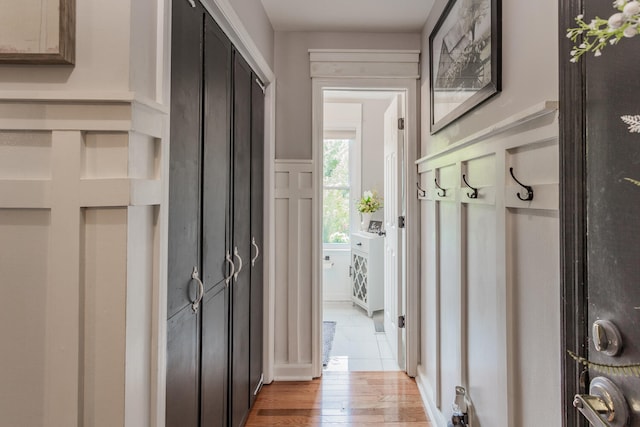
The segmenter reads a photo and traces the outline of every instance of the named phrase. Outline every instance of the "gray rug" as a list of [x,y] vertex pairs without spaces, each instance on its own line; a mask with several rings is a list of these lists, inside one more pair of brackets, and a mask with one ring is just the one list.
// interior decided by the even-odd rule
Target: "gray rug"
[[384,310],[377,310],[379,311],[374,311],[372,315],[373,320],[376,333],[377,332],[385,332],[384,327]]
[[336,328],[336,321],[324,321],[323,324],[323,366],[327,366],[329,359],[331,350]]

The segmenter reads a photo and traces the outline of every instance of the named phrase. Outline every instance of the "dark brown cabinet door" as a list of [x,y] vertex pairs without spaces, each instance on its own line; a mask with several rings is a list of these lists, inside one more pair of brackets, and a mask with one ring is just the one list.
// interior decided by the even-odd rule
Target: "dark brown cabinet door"
[[264,290],[263,259],[262,254],[264,250],[263,225],[264,185],[264,95],[262,89],[255,75],[252,76],[251,109],[251,227],[252,250],[251,275],[251,291],[250,350],[250,399],[252,404],[255,399],[257,392],[261,386],[263,370],[262,362],[263,346],[263,300]]
[[231,400],[231,426],[243,425],[249,409],[249,364],[250,350],[249,346],[250,326],[250,302],[251,290],[250,286],[251,232],[250,224],[251,200],[250,193],[251,141],[251,70],[241,56],[237,54],[234,56],[233,79],[233,160],[233,239],[237,273],[231,286],[232,306]]
[[172,54],[171,129],[170,160],[167,302],[167,353],[166,426],[198,427],[199,399],[199,314],[194,311],[191,304],[198,296],[198,283],[191,278],[195,267],[200,271],[200,243],[201,217],[200,192],[201,172],[200,168],[201,144],[200,118],[201,92],[201,73],[202,9],[192,8],[187,1],[174,1],[172,9],[173,19]]
[[[262,257],[252,262],[253,251],[252,236],[262,248],[262,195],[263,97],[260,90],[258,101],[253,72],[209,14],[198,4],[193,8],[187,0],[173,1],[172,40],[172,70],[169,215],[166,425],[170,427],[239,426],[244,424],[262,371]],[[202,292],[193,276],[196,269],[203,284]],[[254,157],[260,157],[259,167],[252,169]],[[200,298],[197,310],[192,301]],[[256,188],[260,194],[251,195]]]
[[197,285],[191,278],[194,267],[200,267],[200,225],[201,137],[201,77],[202,9],[190,7],[187,1],[175,1],[172,8],[173,18],[172,54],[171,127],[169,197],[168,291],[167,310],[168,319],[196,299]]
[[227,426],[227,408],[229,328],[229,294],[225,281],[230,271],[230,265],[227,261],[227,251],[231,250],[230,176],[231,170],[230,162],[231,158],[230,142],[231,134],[231,44],[209,15],[205,13],[204,59],[203,141],[202,224],[203,277],[205,289],[204,303],[202,308],[201,361],[201,426]]

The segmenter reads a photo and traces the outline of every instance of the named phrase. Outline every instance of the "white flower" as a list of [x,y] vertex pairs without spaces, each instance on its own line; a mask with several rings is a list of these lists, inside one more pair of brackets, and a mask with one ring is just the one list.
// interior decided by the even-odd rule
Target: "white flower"
[[612,45],[616,44],[618,39],[612,39],[608,42]]
[[628,38],[633,37],[638,34],[638,31],[636,27],[631,26],[626,28],[625,27],[624,33],[623,31],[624,36]]
[[589,25],[589,28],[593,30],[596,30],[597,28],[597,22],[596,20],[592,20]]
[[583,14],[580,14],[576,16],[576,19],[581,20],[585,17],[584,16]]
[[574,57],[570,59],[570,62],[575,63],[579,60],[578,59],[577,57]]
[[367,199],[372,197],[373,195],[372,191],[365,191],[363,194],[363,198]]
[[585,43],[581,43],[579,46],[580,49],[586,49],[587,47]]
[[624,6],[626,2],[625,0],[616,0],[613,2],[613,6],[616,8],[619,8]]
[[573,50],[570,52],[571,56],[575,56],[577,54],[577,50]]
[[637,15],[640,11],[640,4],[638,1],[634,0],[626,4],[623,9],[623,13],[628,16],[630,16]]
[[601,51],[598,48],[596,51],[595,49],[594,56],[596,56],[597,57],[602,55]]
[[608,25],[611,29],[615,29],[619,28],[625,23],[626,19],[625,15],[622,13],[617,13],[613,15],[608,19]]

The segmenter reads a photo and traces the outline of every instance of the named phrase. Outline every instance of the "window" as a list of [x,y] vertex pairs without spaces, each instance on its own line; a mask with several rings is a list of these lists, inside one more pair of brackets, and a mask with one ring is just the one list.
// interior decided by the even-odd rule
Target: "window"
[[350,152],[353,139],[324,139],[323,151],[323,244],[348,244],[350,239],[351,221],[351,193]]

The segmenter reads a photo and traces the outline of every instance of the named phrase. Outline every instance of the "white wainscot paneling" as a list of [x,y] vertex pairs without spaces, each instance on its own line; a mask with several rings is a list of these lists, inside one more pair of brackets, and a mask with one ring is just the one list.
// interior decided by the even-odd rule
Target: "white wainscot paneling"
[[[472,427],[522,427],[561,424],[560,395],[560,361],[563,356],[560,347],[558,181],[558,127],[556,103],[547,101],[461,141],[454,141],[442,152],[432,154],[418,161],[419,184],[427,194],[418,193],[421,204],[421,357],[417,381],[434,425],[445,427],[451,418],[455,386],[461,385],[467,389],[470,419]],[[510,167],[518,179],[533,188],[534,200],[521,201],[516,194],[526,195],[526,190],[511,177]]]
[[[87,425],[98,426],[153,425],[153,415],[162,403],[162,359],[166,345],[162,341],[165,318],[163,299],[166,291],[163,285],[159,222],[165,174],[166,113],[158,107],[128,98],[65,100],[0,100],[0,293],[2,319],[1,340],[14,343],[6,367],[11,367],[11,372],[0,371],[0,412],[10,425],[67,426]],[[20,338],[9,327],[20,321]]]
[[312,291],[313,279],[312,275],[313,255],[312,239],[314,203],[313,198],[313,165],[311,161],[277,160],[275,166],[275,301],[274,313],[275,355],[274,378],[280,380],[310,379],[313,375],[312,364],[313,343],[312,334]]
[[47,288],[50,283],[48,279],[48,256],[50,224],[50,211],[46,209],[0,209],[0,337],[3,342],[0,369],[0,387],[3,391],[0,400],[0,411],[3,426],[40,426],[45,425],[46,337],[46,308]]
[[510,333],[512,373],[513,425],[529,427],[560,425],[561,415],[560,381],[561,377],[560,366],[561,358],[566,356],[560,346],[560,331],[561,325],[560,312],[558,212],[528,209],[508,209],[507,228],[511,249],[508,254],[508,266],[511,309]]

